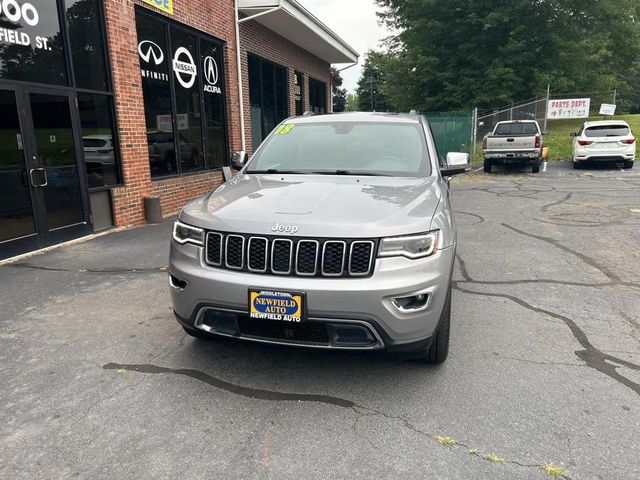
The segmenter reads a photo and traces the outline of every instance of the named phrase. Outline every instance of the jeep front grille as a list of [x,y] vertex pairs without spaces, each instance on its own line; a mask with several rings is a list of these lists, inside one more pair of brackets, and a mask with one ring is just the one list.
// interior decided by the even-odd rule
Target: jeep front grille
[[337,240],[332,239],[286,238],[232,234],[219,232],[208,232],[206,244],[206,263],[211,266],[254,273],[314,277],[365,277],[372,274],[377,243],[373,240],[357,240],[353,239]]

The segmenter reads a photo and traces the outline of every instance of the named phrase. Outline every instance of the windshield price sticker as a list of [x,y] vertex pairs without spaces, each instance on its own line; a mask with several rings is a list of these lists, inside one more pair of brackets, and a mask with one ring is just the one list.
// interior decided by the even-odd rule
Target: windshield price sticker
[[255,319],[270,320],[295,323],[299,323],[303,320],[304,304],[303,306],[304,294],[294,293],[279,292],[260,290],[250,290],[249,300],[250,306],[250,317]]
[[295,124],[288,124],[286,125],[282,125],[275,130],[274,134],[277,135],[286,135],[290,133],[295,128]]

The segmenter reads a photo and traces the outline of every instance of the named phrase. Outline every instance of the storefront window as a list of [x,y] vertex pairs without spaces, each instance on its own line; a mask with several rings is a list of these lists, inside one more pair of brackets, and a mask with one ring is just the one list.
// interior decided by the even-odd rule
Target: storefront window
[[165,176],[177,173],[170,85],[168,49],[166,43],[166,25],[143,15],[138,15],[137,20],[138,48],[142,80],[147,136],[149,151],[151,176]]
[[222,58],[220,45],[204,38],[195,32],[175,26],[157,17],[138,12],[136,19],[137,23],[138,43],[151,171],[152,178],[192,173],[210,168],[219,168],[227,163],[226,130],[223,87],[224,83]]
[[108,85],[104,41],[101,28],[97,28],[101,21],[101,15],[98,4],[98,0],[65,0],[66,6],[66,15],[75,76],[76,86],[80,88],[95,90],[108,90]]
[[309,77],[309,92],[310,110],[314,113],[318,113],[322,114],[327,112],[327,84],[318,80]]
[[67,84],[60,23],[56,2],[52,0],[31,0],[27,2],[7,1],[0,2],[2,8],[0,12],[0,79],[63,85]]
[[112,100],[109,96],[78,93],[78,104],[80,115],[83,150],[89,185],[90,188],[118,185],[119,181],[119,171],[117,163],[117,146],[115,140],[114,133]]
[[297,116],[303,115],[304,111],[304,83],[303,74],[299,72],[295,72],[294,76],[295,80],[295,112]]
[[181,172],[188,173],[205,169],[203,149],[202,122],[200,96],[200,80],[198,76],[199,70],[196,65],[197,51],[197,38],[173,27],[171,33],[172,53],[174,74],[175,96],[178,136],[179,140],[178,145],[179,156],[181,165]]
[[252,141],[254,151],[266,136],[282,121],[288,117],[288,93],[287,68],[257,57],[250,54],[249,59],[249,84],[251,111]]
[[203,60],[203,86],[206,138],[206,159],[210,168],[220,168],[227,164],[226,136],[223,89],[224,85],[222,81],[220,67],[222,63],[222,50],[217,44],[201,40],[201,53]]

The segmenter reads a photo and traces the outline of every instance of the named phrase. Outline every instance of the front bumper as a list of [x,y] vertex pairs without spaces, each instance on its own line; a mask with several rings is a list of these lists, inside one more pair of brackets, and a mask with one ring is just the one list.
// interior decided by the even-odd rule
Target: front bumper
[[[373,276],[366,278],[319,278],[287,277],[231,271],[207,266],[203,260],[203,249],[190,244],[180,245],[172,242],[169,269],[172,301],[176,317],[183,326],[221,335],[265,342],[339,349],[384,349],[394,351],[427,348],[438,326],[446,300],[452,273],[455,250],[453,246],[439,251],[433,256],[417,260],[411,260],[401,257],[377,259]],[[248,288],[302,292],[306,293],[308,317],[306,329],[318,325],[327,329],[328,341],[301,342],[295,326],[278,325],[248,319]],[[391,298],[416,294],[420,292],[429,296],[425,309],[414,312],[402,312],[392,303]],[[369,330],[371,342],[344,342],[344,333],[350,328]],[[267,327],[271,327],[268,334],[263,333]]]

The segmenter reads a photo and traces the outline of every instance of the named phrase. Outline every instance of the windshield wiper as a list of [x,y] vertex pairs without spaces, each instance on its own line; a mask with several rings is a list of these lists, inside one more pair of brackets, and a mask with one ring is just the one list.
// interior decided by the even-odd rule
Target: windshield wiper
[[249,174],[301,174],[299,175],[305,174],[309,174],[310,172],[299,171],[293,170],[284,170],[272,169],[269,169],[265,170],[255,170],[247,171],[244,173]]
[[312,172],[313,174],[328,175],[334,175],[355,176],[391,176],[389,175],[376,172],[362,171],[337,170],[333,171],[316,171]]

